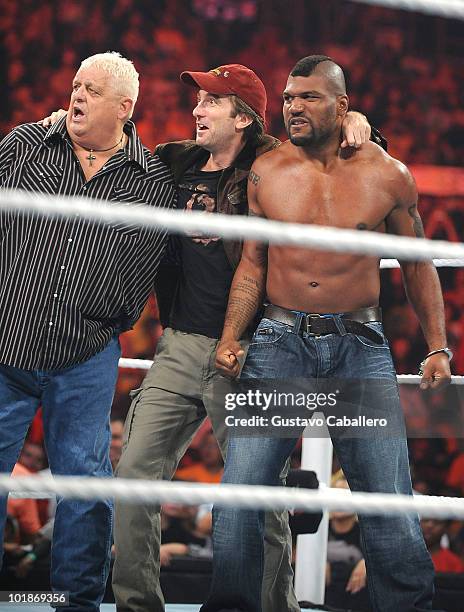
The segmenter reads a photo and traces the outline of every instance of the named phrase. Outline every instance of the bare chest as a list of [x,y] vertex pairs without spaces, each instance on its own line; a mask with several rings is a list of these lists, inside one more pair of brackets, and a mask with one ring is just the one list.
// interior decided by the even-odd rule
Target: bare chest
[[260,203],[267,217],[288,222],[323,225],[343,228],[369,230],[378,229],[394,206],[394,199],[375,172],[349,172],[345,171],[332,174],[314,173],[304,173],[290,170],[281,174],[261,187],[260,192]]

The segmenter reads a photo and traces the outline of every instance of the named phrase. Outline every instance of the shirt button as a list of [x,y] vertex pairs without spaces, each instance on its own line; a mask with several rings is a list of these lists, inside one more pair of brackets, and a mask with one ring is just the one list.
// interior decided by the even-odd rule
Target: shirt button
[[83,191],[86,191],[87,189],[87,187],[85,186],[83,186]]
[[72,238],[68,238],[68,242],[71,243],[72,242]]
[[54,293],[56,294],[53,294],[53,297],[56,298],[58,297],[58,294]]
[[50,321],[49,324],[49,326],[53,326],[53,321]]
[[62,271],[63,270],[65,269],[65,266],[62,266],[60,267]]

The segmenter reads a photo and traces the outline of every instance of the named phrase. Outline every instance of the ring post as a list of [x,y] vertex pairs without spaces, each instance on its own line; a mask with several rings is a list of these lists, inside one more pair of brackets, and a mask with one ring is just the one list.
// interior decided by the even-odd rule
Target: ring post
[[[328,512],[324,511],[323,518],[318,530],[315,534],[298,535],[295,565],[295,588],[297,599],[301,601],[309,601],[315,604],[323,604],[325,592],[325,578],[327,551],[328,529]],[[303,435],[301,469],[315,470],[321,486],[330,486],[332,463],[332,443],[327,431],[327,437],[321,438],[311,438]]]

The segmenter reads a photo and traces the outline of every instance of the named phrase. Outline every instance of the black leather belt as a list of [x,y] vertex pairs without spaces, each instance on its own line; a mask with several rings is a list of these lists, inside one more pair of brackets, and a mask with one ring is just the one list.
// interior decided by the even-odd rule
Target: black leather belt
[[296,333],[306,333],[312,336],[319,336],[329,334],[336,334],[343,335],[350,333],[363,336],[378,344],[383,344],[384,340],[380,334],[363,324],[370,322],[381,322],[382,318],[381,307],[370,307],[350,312],[346,312],[340,315],[340,319],[315,313],[304,314],[303,317],[289,310],[270,304],[265,307],[264,313],[264,317],[280,322],[293,327]]

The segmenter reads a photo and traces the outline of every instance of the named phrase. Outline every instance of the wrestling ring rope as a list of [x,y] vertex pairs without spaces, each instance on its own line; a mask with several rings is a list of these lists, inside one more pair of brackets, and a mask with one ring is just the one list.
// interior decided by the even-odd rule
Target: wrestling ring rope
[[216,485],[161,481],[150,481],[116,478],[65,477],[61,476],[49,477],[32,476],[11,478],[6,475],[0,475],[0,493],[10,491],[16,493],[50,493],[77,499],[104,499],[111,497],[126,503],[162,503],[166,502],[193,505],[212,503],[227,506],[267,510],[282,509],[293,509],[310,512],[322,509],[331,510],[343,510],[372,515],[385,515],[403,513],[419,513],[422,517],[464,519],[464,498],[398,495],[373,493],[352,493],[338,489],[323,488],[315,491],[292,488],[246,485]]
[[376,5],[392,9],[406,10],[455,19],[464,19],[464,5],[462,0],[351,0],[355,2],[370,5]]
[[[400,237],[369,232],[285,223],[247,217],[230,217],[225,224],[222,215],[217,215],[153,209],[142,205],[136,208],[84,198],[70,198],[17,191],[0,191],[0,211],[26,211],[52,216],[78,216],[95,221],[120,221],[147,227],[161,227],[175,233],[200,231],[204,234],[229,238],[256,239],[276,244],[287,244],[328,251],[394,257],[402,260],[421,261],[435,259],[438,265],[462,266],[464,262],[464,244],[424,239]],[[113,497],[123,502],[163,503],[168,501],[194,505],[205,503],[213,503],[244,508],[275,509],[297,509],[301,511],[332,510],[346,510],[366,514],[419,513],[423,517],[464,519],[464,499],[443,497],[391,495],[375,493],[352,493],[324,487],[317,491],[274,487],[235,485],[209,485],[161,481],[152,481],[74,477],[12,477],[0,473],[0,492],[11,492],[22,497],[27,492],[34,496],[54,494],[81,499],[100,499]],[[148,369],[152,361],[122,358],[119,363],[120,367]],[[397,377],[401,383],[417,384],[421,379],[416,374]],[[454,376],[451,384],[464,385],[464,376]],[[395,261],[390,259],[384,267],[393,267]]]
[[0,210],[23,210],[50,216],[77,216],[94,221],[124,222],[152,228],[161,227],[173,233],[200,232],[209,236],[220,236],[227,239],[253,239],[271,243],[313,248],[326,251],[392,257],[402,260],[416,261],[438,259],[464,260],[464,243],[451,243],[445,241],[411,238],[380,234],[373,232],[280,222],[238,215],[229,217],[225,224],[222,215],[206,214],[195,212],[187,214],[183,211],[158,209],[141,205],[137,207],[117,204],[77,197],[70,198],[13,190],[0,191]]
[[[134,369],[149,370],[154,361],[149,360],[126,358],[122,357],[119,361],[119,368]],[[397,378],[400,383],[407,384],[418,384],[421,380],[422,376],[410,374],[412,375],[397,375]],[[452,376],[451,384],[464,385],[464,376]]]

